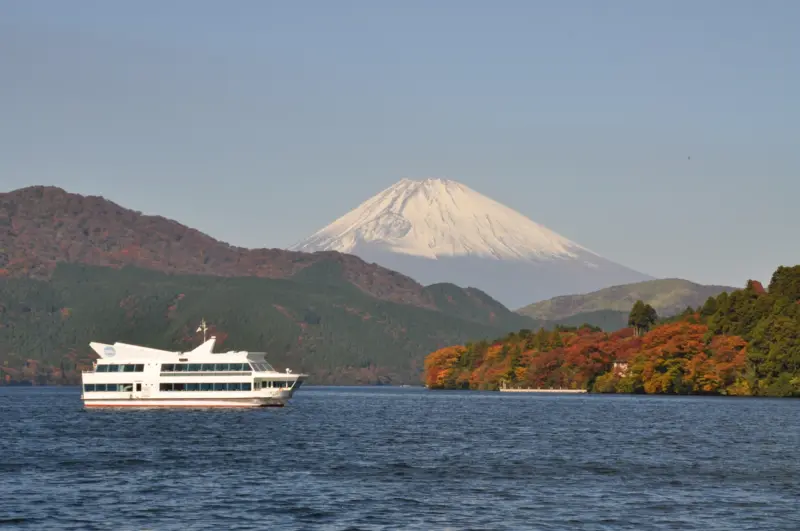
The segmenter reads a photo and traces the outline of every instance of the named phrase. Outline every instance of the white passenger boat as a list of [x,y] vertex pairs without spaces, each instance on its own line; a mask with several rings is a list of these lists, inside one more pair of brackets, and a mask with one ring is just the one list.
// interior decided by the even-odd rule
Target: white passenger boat
[[190,352],[173,352],[116,342],[112,345],[92,342],[91,347],[100,357],[95,363],[93,369],[82,373],[82,399],[86,407],[244,407],[284,406],[308,375],[292,373],[290,369],[279,373],[267,362],[263,353],[241,352],[212,353],[216,338],[212,337]]

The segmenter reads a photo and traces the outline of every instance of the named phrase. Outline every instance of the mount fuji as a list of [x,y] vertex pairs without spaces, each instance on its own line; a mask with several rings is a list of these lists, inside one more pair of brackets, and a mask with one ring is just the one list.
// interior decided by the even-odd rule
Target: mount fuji
[[334,251],[351,254],[407,275],[424,284],[447,282],[480,289],[512,309],[554,296],[588,292],[614,285],[649,280],[653,278],[613,262],[533,221],[521,214],[455,181],[444,179],[427,179],[419,181],[403,179],[289,249],[303,252]]

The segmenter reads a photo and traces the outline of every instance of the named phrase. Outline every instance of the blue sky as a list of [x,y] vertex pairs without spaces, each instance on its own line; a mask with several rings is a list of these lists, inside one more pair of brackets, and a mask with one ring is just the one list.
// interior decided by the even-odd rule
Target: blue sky
[[445,177],[458,180],[614,261],[656,276],[738,285],[749,277],[767,281],[777,264],[800,264],[800,99],[800,2],[792,1],[473,1],[169,1],[140,0],[136,2],[5,0],[0,6],[0,191],[36,184],[53,184],[78,193],[103,195],[127,207],[170,217],[234,244],[286,248],[401,178]]

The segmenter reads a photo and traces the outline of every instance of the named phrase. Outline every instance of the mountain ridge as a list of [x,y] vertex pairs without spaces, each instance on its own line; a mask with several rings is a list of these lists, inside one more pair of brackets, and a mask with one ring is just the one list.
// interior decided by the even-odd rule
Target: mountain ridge
[[[449,294],[470,309],[458,308],[437,298],[437,289],[429,289],[407,276],[376,264],[371,264],[356,256],[332,251],[309,253],[272,249],[249,249],[228,244],[178,222],[159,215],[147,215],[124,207],[101,196],[75,194],[58,187],[37,185],[0,193],[0,277],[49,279],[59,262],[118,268],[128,265],[173,274],[210,275],[224,277],[248,276],[287,280],[314,268],[313,275],[333,275],[332,281],[344,280],[365,293],[378,299],[440,311],[482,317],[488,325],[491,319],[519,323],[519,316],[488,295],[479,297],[454,285]],[[317,264],[329,264],[322,268],[315,268]]]

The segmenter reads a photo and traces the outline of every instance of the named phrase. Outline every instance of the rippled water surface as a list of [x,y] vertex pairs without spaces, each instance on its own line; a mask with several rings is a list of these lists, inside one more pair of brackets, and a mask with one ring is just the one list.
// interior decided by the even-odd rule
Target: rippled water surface
[[0,527],[36,529],[560,529],[800,530],[800,400],[555,395],[443,392],[397,388],[302,388],[287,408],[248,410],[83,410],[77,388],[0,388]]

